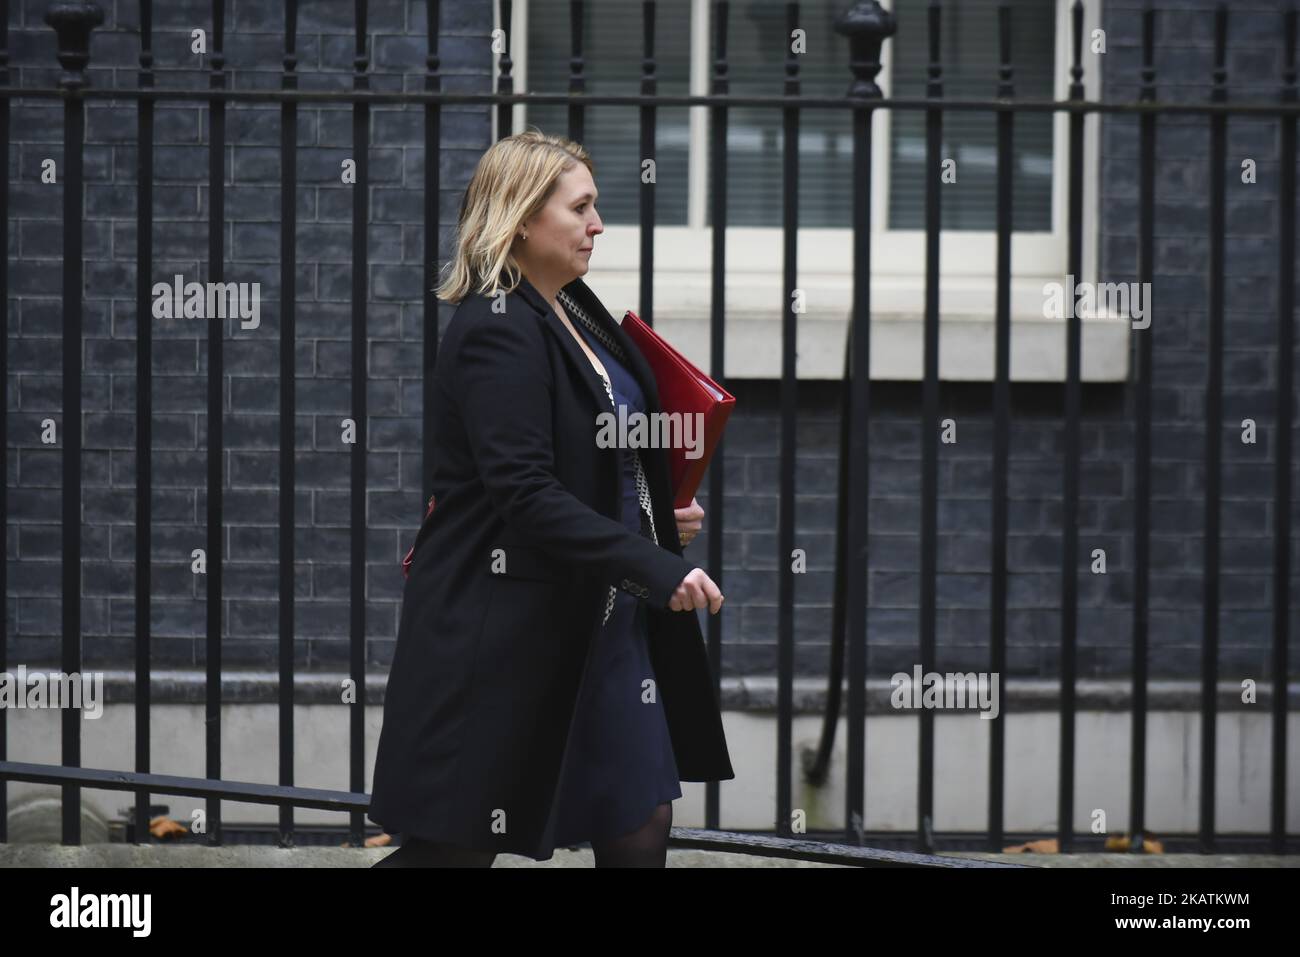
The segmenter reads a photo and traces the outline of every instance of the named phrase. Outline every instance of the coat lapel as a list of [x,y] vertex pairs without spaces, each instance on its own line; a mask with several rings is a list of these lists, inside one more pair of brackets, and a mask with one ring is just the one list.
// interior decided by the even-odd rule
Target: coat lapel
[[521,276],[517,289],[520,294],[543,318],[545,325],[557,338],[561,346],[590,392],[598,410],[607,412],[610,408],[610,401],[601,378],[579,345],[560,320],[552,306],[526,278]]

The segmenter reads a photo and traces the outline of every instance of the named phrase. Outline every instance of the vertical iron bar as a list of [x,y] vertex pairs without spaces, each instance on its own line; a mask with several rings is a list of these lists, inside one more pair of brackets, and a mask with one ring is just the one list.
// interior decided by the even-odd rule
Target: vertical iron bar
[[[793,618],[794,583],[791,556],[794,548],[796,423],[797,409],[796,325],[797,263],[799,105],[783,106],[782,220],[783,242],[782,369],[780,392],[781,428],[779,529],[777,562],[779,571],[778,620],[778,671],[777,798],[776,835],[792,835],[792,720],[794,649]],[[784,96],[796,97],[800,94],[799,64],[789,37],[798,26],[799,4],[786,3],[786,45]]]
[[[135,768],[138,773],[150,773],[151,705],[151,584],[152,522],[151,518],[152,368],[153,341],[151,295],[153,200],[153,154],[154,100],[142,98],[137,105],[137,188],[136,311],[137,334],[136,427],[135,672]],[[138,84],[142,91],[154,87],[151,46],[152,0],[140,0],[140,45]],[[135,791],[134,832],[136,843],[149,843],[149,791],[142,789]]]
[[[84,102],[75,86],[65,81],[64,116],[63,257],[63,439],[62,552],[63,560],[62,625],[62,669],[65,674],[80,673],[82,652],[80,601],[81,559],[81,461],[82,439],[81,364],[83,313],[82,292],[83,211],[82,204],[83,180]],[[61,710],[62,765],[76,768],[81,764],[80,715],[72,709]],[[63,788],[62,819],[64,844],[80,844],[80,786],[67,784]]]
[[[81,460],[82,438],[81,366],[83,311],[83,190],[85,117],[83,91],[88,82],[86,74],[91,30],[104,19],[102,10],[92,3],[53,5],[44,18],[58,33],[58,58],[64,69],[58,82],[64,93],[64,145],[62,303],[63,341],[62,385],[63,399],[62,513],[62,625],[61,661],[64,674],[81,672]],[[80,709],[64,708],[61,715],[62,766],[80,768]],[[79,844],[81,839],[79,784],[62,786],[62,844]]]
[[[941,8],[937,0],[931,0],[927,10],[929,52],[927,97],[937,103],[926,108],[925,212],[926,226],[925,252],[926,264],[924,338],[924,367],[922,389],[922,456],[920,618],[920,659],[922,675],[933,671],[935,661],[937,498],[937,455],[939,396],[939,312],[942,146],[943,115],[937,101],[943,94],[940,55]],[[924,708],[919,713],[918,849],[925,854],[933,851],[933,801],[934,743],[933,712]]]
[[[435,294],[441,266],[440,241],[440,149],[441,105],[432,101],[425,105],[424,144],[424,227],[423,370],[421,387],[422,401],[422,502],[426,502],[433,493],[432,482],[435,437],[432,418],[428,413],[433,403],[435,382],[433,373],[438,355],[439,339],[439,301]],[[427,92],[439,92],[441,88],[439,46],[440,20],[440,0],[426,0],[427,46],[425,88]]]
[[[8,338],[9,334],[8,281],[9,246],[8,241],[9,204],[8,173],[0,181],[0,221],[4,227],[0,236],[0,301],[6,304],[0,315],[0,370],[8,374]],[[8,552],[7,548],[8,480],[0,484],[0,517],[6,530],[6,537],[0,550],[0,603],[7,600]],[[8,476],[8,389],[0,397],[0,461],[4,474]],[[8,19],[7,14],[0,18],[0,87],[9,87],[8,55]],[[10,106],[8,97],[0,98],[0,156],[9,156],[10,124]],[[0,607],[0,665],[0,672],[8,672],[7,646],[8,636],[7,606]],[[7,843],[7,824],[8,806],[7,779],[0,774],[0,844]],[[0,762],[7,761],[7,709],[0,709]]]
[[[512,0],[500,0],[500,27],[503,45],[499,60],[498,93],[509,94],[513,92],[512,65],[510,50],[512,7]],[[502,139],[512,134],[512,106],[508,103],[503,102],[497,104],[497,140]]]
[[[1210,117],[1210,199],[1208,293],[1209,323],[1205,417],[1205,464],[1202,681],[1201,694],[1201,762],[1199,840],[1202,853],[1213,853],[1215,845],[1215,793],[1217,706],[1216,698],[1219,621],[1220,511],[1224,273],[1226,114],[1216,113]],[[1212,102],[1226,102],[1226,6],[1220,2],[1215,9],[1215,45]],[[1284,179],[1295,171],[1287,170]]]
[[[570,30],[571,50],[569,86],[569,94],[584,94],[586,89],[584,71],[583,44],[584,0],[570,0]],[[568,138],[580,144],[585,134],[585,108],[580,104],[570,102],[568,106]]]
[[[1294,319],[1296,198],[1296,117],[1281,117],[1280,235],[1279,240],[1277,389],[1275,483],[1272,680],[1272,733],[1270,850],[1275,854],[1284,854],[1286,822],[1287,712],[1291,519],[1291,493],[1290,489],[1293,406]],[[1284,12],[1284,68],[1281,101],[1291,105],[1297,101],[1297,10],[1292,5]]]
[[[1144,853],[1146,774],[1150,550],[1150,504],[1152,352],[1152,330],[1136,330],[1135,437],[1134,576],[1131,745],[1130,766],[1130,852]],[[1144,112],[1139,116],[1139,205],[1138,280],[1142,289],[1150,289],[1154,268],[1154,210],[1156,129],[1154,113]],[[1156,97],[1154,61],[1154,11],[1148,1],[1143,13],[1142,39],[1143,57],[1140,101],[1154,102]]]
[[[997,114],[997,170],[995,367],[993,388],[994,430],[992,474],[992,531],[991,550],[992,582],[990,630],[990,680],[1001,680],[1006,674],[1007,576],[1008,524],[1008,470],[1010,415],[1010,334],[1011,237],[1014,224],[1013,161],[1014,114],[1008,110]],[[988,833],[987,850],[999,851],[1003,843],[1005,776],[1005,693],[1002,707],[990,726]],[[1010,7],[1005,1],[998,6],[999,66],[998,98],[1008,100],[1014,97]]]
[[[640,316],[648,325],[653,326],[654,235],[655,219],[655,181],[657,177],[657,164],[652,167],[655,176],[647,183],[645,160],[655,161],[656,109],[653,105],[643,105],[640,109],[640,186],[639,195],[640,289],[639,296]],[[640,92],[648,97],[656,93],[655,64],[655,0],[643,0],[643,56]]]
[[[1064,487],[1063,491],[1060,712],[1060,742],[1058,776],[1058,846],[1061,854],[1072,851],[1075,745],[1075,686],[1077,630],[1078,473],[1080,458],[1080,418],[1081,318],[1076,307],[1075,283],[1081,279],[1082,259],[1083,169],[1084,114],[1078,110],[1069,115],[1068,204],[1067,271],[1070,305],[1067,312],[1067,353],[1064,392]],[[1070,101],[1082,101],[1085,95],[1081,59],[1083,12],[1081,0],[1072,3],[1072,55]]]
[[[837,586],[834,639],[847,647],[848,703],[844,841],[862,844],[865,814],[866,734],[866,638],[869,490],[871,208],[874,107],[883,94],[874,79],[881,69],[880,53],[885,39],[896,31],[896,19],[876,2],[856,4],[837,20],[835,30],[850,36],[850,67],[854,78],[846,94],[853,105],[853,187],[852,194],[853,272],[852,312],[848,329],[844,389],[848,400],[842,404],[841,457],[837,535]],[[827,694],[835,703],[826,710],[818,767],[825,767],[830,758],[830,744],[839,714],[838,664],[845,655],[835,654],[831,670],[837,674]]]
[[[297,103],[286,99],[281,105],[281,188],[280,283],[281,287],[279,460],[280,482],[279,507],[279,784],[291,787],[294,782],[295,676],[294,657],[295,615],[294,586],[296,510],[295,433],[296,411],[296,173]],[[297,0],[285,0],[284,54],[281,88],[288,91],[298,89],[296,45]],[[293,846],[295,807],[284,803],[279,808],[279,847]]]
[[[850,537],[850,510],[854,498],[851,472],[854,453],[851,446],[855,439],[865,440],[863,433],[854,431],[853,412],[856,391],[853,387],[855,348],[853,315],[847,325],[840,399],[835,536],[835,576],[833,584],[831,638],[821,736],[815,754],[804,758],[804,780],[811,784],[825,784],[833,755],[833,747],[842,705],[842,687],[845,682],[845,654],[851,658],[857,653],[850,649],[846,654],[848,608]],[[865,714],[855,712],[854,688],[850,683],[849,695],[846,800],[844,841],[861,844],[863,781],[861,765]],[[854,114],[854,150],[858,148],[857,110]],[[858,662],[849,660],[850,671]]]
[[[224,364],[223,341],[225,321],[209,315],[208,397],[207,606],[205,719],[206,723],[206,776],[215,779],[221,778],[221,755],[222,579],[223,557],[222,526],[224,437]],[[224,282],[224,182],[225,100],[218,97],[210,102],[209,169],[209,282]],[[223,67],[224,0],[214,0],[210,87],[219,90],[226,88],[226,76]],[[221,800],[207,798],[208,845],[221,845]]]
[[[356,440],[351,450],[350,551],[350,672],[356,698],[350,712],[350,788],[355,792],[364,791],[365,643],[366,602],[365,569],[368,422],[366,317],[368,253],[368,147],[370,104],[357,100],[353,104],[352,146],[357,178],[353,188],[351,334],[351,391]],[[356,40],[353,85],[355,91],[369,90],[367,39],[367,0],[355,0]],[[365,812],[355,811],[350,814],[351,841],[354,847],[364,846]]]
[[[727,197],[727,141],[728,109],[724,104],[710,107],[710,193],[712,257],[711,264],[710,376],[725,388],[725,296]],[[724,586],[723,549],[725,491],[725,440],[716,445],[709,467],[708,561],[709,573],[721,590]],[[728,2],[721,0],[713,5],[714,58],[711,91],[712,95],[726,95],[729,91],[726,44],[727,40]],[[722,645],[721,622],[714,614],[707,617],[707,649],[713,675],[715,695],[721,698]],[[720,826],[720,789],[718,781],[708,781],[705,790],[705,828],[715,829]]]

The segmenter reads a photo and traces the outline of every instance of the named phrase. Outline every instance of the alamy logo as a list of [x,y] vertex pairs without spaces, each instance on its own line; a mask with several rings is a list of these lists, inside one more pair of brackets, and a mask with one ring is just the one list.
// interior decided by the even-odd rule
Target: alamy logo
[[1048,318],[1094,317],[1099,314],[1133,319],[1132,329],[1147,329],[1150,325],[1151,283],[1075,283],[1074,275],[1067,275],[1067,283],[1049,282],[1043,285],[1044,300],[1043,317]]
[[49,673],[35,672],[29,675],[25,665],[20,665],[16,673],[0,672],[0,709],[50,709],[71,708],[82,710],[87,720],[99,719],[103,712],[103,672],[93,672],[88,678],[78,673],[53,672]]
[[151,931],[151,897],[149,893],[81,895],[78,886],[72,886],[69,894],[56,894],[51,899],[50,926],[56,928],[131,928],[135,937],[148,937]]
[[182,274],[175,274],[172,284],[157,282],[152,288],[153,301],[152,315],[159,319],[189,318],[208,319],[240,318],[242,329],[257,329],[260,325],[260,282],[230,282],[184,283]]
[[629,412],[626,405],[620,405],[617,417],[613,412],[603,412],[597,415],[598,433],[596,439],[598,448],[686,448],[686,459],[699,459],[703,453],[703,413],[656,412],[649,414],[637,411]]
[[961,710],[978,707],[981,719],[995,719],[999,712],[999,673],[924,673],[918,663],[910,676],[902,671],[891,676],[891,704],[896,709],[954,709]]

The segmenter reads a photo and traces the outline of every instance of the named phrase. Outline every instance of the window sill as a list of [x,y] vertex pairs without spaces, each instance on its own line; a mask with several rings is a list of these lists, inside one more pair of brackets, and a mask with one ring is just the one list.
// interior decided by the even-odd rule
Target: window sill
[[[730,379],[780,379],[781,345],[780,275],[731,274],[727,285],[726,356],[725,376]],[[944,280],[940,293],[939,377],[949,381],[992,381],[994,374],[995,318],[993,281],[985,278]],[[923,377],[924,335],[923,280],[918,277],[877,277],[872,283],[871,380],[920,381]],[[805,278],[806,311],[797,316],[796,376],[800,379],[841,380],[852,296],[849,276],[829,274]],[[1013,382],[1064,382],[1066,371],[1066,320],[1042,316],[1044,276],[1013,280],[1010,376]],[[705,274],[669,274],[656,270],[654,328],[695,365],[707,372],[710,365],[709,277]],[[1125,382],[1129,374],[1129,319],[1090,316],[1082,321],[1081,382]],[[633,273],[604,273],[586,280],[617,320],[638,301],[638,281]]]

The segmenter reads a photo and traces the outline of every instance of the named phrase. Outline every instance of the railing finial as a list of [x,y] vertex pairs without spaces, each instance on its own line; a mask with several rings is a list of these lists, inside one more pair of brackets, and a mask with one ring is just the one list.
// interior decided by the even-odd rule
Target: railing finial
[[59,84],[66,89],[73,90],[86,86],[88,81],[85,72],[89,59],[89,44],[92,30],[104,22],[104,10],[91,0],[61,0],[50,5],[43,19],[56,31],[58,48],[57,57],[64,70]]
[[881,69],[881,51],[885,40],[896,32],[897,22],[893,14],[882,7],[878,0],[860,0],[838,17],[834,24],[836,32],[846,35],[850,43],[850,67],[855,77],[847,94],[852,97],[881,98],[882,93],[875,80]]

